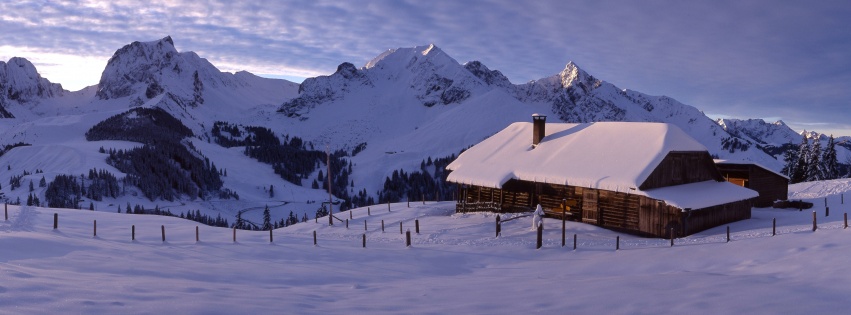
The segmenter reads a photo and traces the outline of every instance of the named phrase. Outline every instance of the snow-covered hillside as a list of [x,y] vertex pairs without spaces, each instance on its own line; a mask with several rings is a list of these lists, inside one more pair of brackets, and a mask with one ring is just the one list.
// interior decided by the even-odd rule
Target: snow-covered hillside
[[[846,312],[851,278],[847,252],[851,251],[851,241],[842,221],[851,204],[841,204],[840,194],[848,194],[850,186],[844,182],[817,182],[805,187],[791,186],[792,195],[815,203],[819,230],[812,232],[812,211],[755,209],[751,219],[729,224],[731,241],[727,242],[725,226],[676,240],[673,248],[667,240],[640,238],[568,221],[566,247],[561,246],[561,221],[544,219],[544,248],[535,250],[535,234],[527,217],[503,223],[501,236],[494,236],[494,215],[485,213],[453,214],[454,203],[394,204],[352,210],[348,228],[341,222],[329,227],[325,221],[301,223],[273,231],[272,242],[266,231],[237,231],[235,243],[232,229],[197,226],[195,222],[174,218],[45,208],[8,206],[8,220],[0,219],[0,302],[9,313],[164,313],[358,313],[579,313],[586,314],[685,313],[712,314],[747,313],[811,313],[836,314]],[[404,231],[411,230],[412,247],[405,247],[405,236],[399,233],[400,222]],[[832,214],[825,218],[822,198],[827,198]],[[772,219],[777,219],[776,236],[772,236]],[[58,213],[58,229],[53,229],[53,215]],[[573,234],[577,235],[577,249],[573,251]],[[315,230],[318,245],[312,245]]]

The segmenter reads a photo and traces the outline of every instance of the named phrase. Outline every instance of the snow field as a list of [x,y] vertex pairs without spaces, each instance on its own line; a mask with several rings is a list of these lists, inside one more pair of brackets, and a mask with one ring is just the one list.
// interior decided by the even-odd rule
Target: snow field
[[[851,291],[847,253],[851,248],[851,230],[843,230],[843,215],[851,205],[841,204],[840,195],[830,195],[831,216],[824,217],[823,199],[808,199],[817,205],[811,210],[754,209],[752,219],[730,224],[733,240],[728,244],[723,226],[680,239],[670,248],[668,240],[641,238],[567,221],[567,247],[561,248],[561,221],[545,218],[544,247],[535,251],[535,234],[527,217],[504,223],[500,237],[494,237],[495,214],[485,213],[454,214],[453,202],[402,203],[369,207],[352,210],[348,230],[341,221],[329,227],[325,218],[275,230],[272,244],[266,231],[237,231],[237,242],[233,242],[231,229],[199,226],[200,242],[195,243],[195,222],[169,217],[107,213],[92,211],[9,206],[9,220],[0,222],[0,305],[6,305],[0,313],[55,313],[56,309],[74,313],[230,313],[234,312],[353,313],[509,313],[524,312],[561,313],[763,313],[847,313],[846,297]],[[412,233],[413,246],[405,248],[404,235],[399,233],[399,221]],[[817,211],[819,230],[811,232],[812,210]],[[771,237],[771,219],[777,218],[778,236]],[[92,236],[92,220],[98,220],[98,237]],[[579,250],[572,250],[572,236],[578,234]],[[53,213],[59,214],[59,229],[53,230]],[[136,241],[130,241],[130,225],[136,225]],[[161,241],[160,226],[166,227],[166,242]],[[414,220],[420,220],[420,234],[414,233]],[[361,248],[361,236],[367,234],[367,248]],[[349,218],[348,211],[334,214],[341,219]],[[313,245],[312,232],[317,230],[318,246]],[[614,250],[617,235],[621,238],[620,250]],[[801,186],[792,186],[793,199]],[[380,221],[385,220],[385,232],[380,230]],[[367,219],[368,231],[362,229]]]

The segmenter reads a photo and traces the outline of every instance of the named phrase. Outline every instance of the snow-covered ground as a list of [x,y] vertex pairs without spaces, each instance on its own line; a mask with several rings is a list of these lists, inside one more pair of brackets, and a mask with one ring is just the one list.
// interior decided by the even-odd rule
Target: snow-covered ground
[[[544,247],[536,251],[528,217],[505,222],[502,236],[494,237],[494,214],[454,214],[452,202],[397,204],[361,208],[337,215],[344,219],[351,215],[348,230],[342,221],[328,227],[327,218],[275,230],[271,244],[268,232],[236,231],[236,243],[231,229],[199,226],[200,243],[195,241],[196,223],[178,218],[87,211],[8,206],[9,220],[0,222],[0,313],[233,313],[576,313],[580,314],[735,313],[848,313],[847,295],[851,294],[851,230],[843,229],[843,216],[851,207],[851,200],[842,205],[840,194],[847,193],[848,180],[792,185],[790,198],[802,197],[815,203],[813,210],[754,209],[752,219],[730,224],[732,242],[726,243],[726,227],[718,227],[677,241],[672,248],[667,240],[634,237],[575,222],[567,222],[567,247],[561,247],[561,221],[545,219]],[[406,249],[398,222],[412,231],[412,246]],[[812,210],[817,211],[819,229],[812,232]],[[778,236],[771,236],[771,222],[776,217]],[[825,196],[832,212],[825,218],[823,203]],[[578,250],[572,250],[572,234],[578,234]],[[53,213],[59,216],[59,229],[53,230]],[[414,220],[419,220],[421,233],[414,233]],[[318,246],[313,246],[312,231],[318,234]],[[136,240],[131,242],[131,225],[136,228]],[[615,250],[615,237],[620,236],[620,250]],[[97,236],[93,236],[93,221],[97,219]],[[361,248],[363,234],[367,239],[367,248]],[[161,227],[165,227],[166,241],[162,242]]]

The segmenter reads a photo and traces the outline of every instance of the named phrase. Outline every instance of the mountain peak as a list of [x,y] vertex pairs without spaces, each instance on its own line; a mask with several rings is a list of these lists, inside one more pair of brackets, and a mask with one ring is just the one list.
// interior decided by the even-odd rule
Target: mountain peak
[[579,83],[583,83],[589,87],[593,86],[596,79],[583,70],[578,67],[573,61],[569,61],[565,68],[560,74],[561,82],[563,87],[567,87]]
[[[60,85],[49,81],[41,76],[35,67],[29,60],[19,57],[13,57],[6,63],[0,61],[0,94],[0,98],[4,98],[15,101],[24,102],[34,101],[38,98],[47,98],[61,95],[64,91]],[[0,117],[7,117],[7,115],[0,112]]]

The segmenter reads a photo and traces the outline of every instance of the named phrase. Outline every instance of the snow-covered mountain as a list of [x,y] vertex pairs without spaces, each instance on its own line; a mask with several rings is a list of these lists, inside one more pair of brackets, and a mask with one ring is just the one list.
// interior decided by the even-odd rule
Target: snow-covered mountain
[[[339,144],[340,139],[330,140],[340,135],[344,145],[354,145],[360,142],[367,142],[380,153],[402,151],[397,147],[422,151],[418,155],[448,154],[453,150],[460,150],[502,129],[511,122],[526,120],[533,113],[549,113],[550,122],[632,121],[665,122],[676,124],[706,146],[714,154],[722,158],[752,160],[772,168],[780,169],[783,165],[772,156],[756,148],[749,140],[732,135],[697,109],[664,96],[654,96],[619,88],[588,73],[572,62],[556,75],[522,84],[512,84],[501,72],[491,69],[477,61],[460,64],[434,45],[388,50],[358,69],[349,63],[341,64],[333,75],[306,79],[301,85],[298,97],[283,103],[278,111],[320,132],[308,132],[304,134],[307,139]],[[395,144],[372,146],[373,142],[381,139],[391,135]],[[412,127],[418,128],[423,125],[440,126],[425,132],[408,130]],[[464,139],[450,144],[445,139],[454,137]],[[417,143],[416,147],[406,146],[401,142]],[[443,141],[426,141],[439,138]]]
[[[514,84],[500,72],[474,60],[461,64],[434,45],[386,50],[360,68],[349,62],[341,63],[331,75],[308,78],[301,85],[283,80],[261,78],[247,72],[225,73],[193,52],[178,52],[170,36],[156,41],[131,43],[117,50],[108,62],[98,85],[71,93],[39,76],[33,65],[17,57],[1,67],[2,106],[13,109],[14,118],[0,120],[0,145],[24,143],[0,156],[0,177],[34,181],[63,174],[79,174],[94,168],[107,170],[121,178],[127,175],[106,161],[109,150],[130,150],[144,144],[110,137],[101,131],[98,141],[87,141],[87,132],[112,116],[121,115],[123,121],[136,121],[138,115],[152,112],[127,110],[139,108],[160,108],[188,128],[193,136],[178,140],[194,155],[222,171],[222,190],[242,198],[236,200],[207,195],[182,197],[172,209],[200,209],[233,217],[239,209],[259,209],[268,204],[279,204],[278,211],[290,210],[313,215],[316,200],[328,200],[326,191],[310,188],[312,182],[325,186],[319,172],[326,161],[318,159],[296,169],[282,161],[263,162],[245,155],[249,146],[263,136],[251,127],[265,128],[283,142],[295,139],[311,150],[343,150],[347,155],[340,160],[351,170],[345,183],[348,195],[363,194],[374,197],[399,183],[387,183],[385,179],[408,176],[410,172],[438,172],[430,161],[450,156],[488,137],[514,122],[528,120],[533,113],[547,114],[550,122],[632,121],[665,122],[679,126],[720,158],[752,160],[778,171],[783,165],[772,148],[783,148],[784,143],[799,143],[800,137],[783,124],[747,123],[731,120],[714,122],[697,109],[665,96],[653,96],[617,87],[592,75],[571,61],[559,74],[522,84]],[[118,199],[107,199],[94,205],[99,209],[127,203],[162,205],[162,200],[147,200],[132,190]],[[4,185],[0,191],[9,200],[25,197],[30,193]],[[232,145],[216,144],[222,133]],[[39,187],[33,193],[43,197],[44,188]],[[289,172],[289,181],[282,180],[283,172]],[[152,116],[142,120],[155,124]]]
[[6,62],[0,61],[0,118],[11,118],[15,116],[7,109],[14,102],[20,104],[24,104],[33,102],[37,102],[42,99],[62,96],[66,91],[62,89],[62,85],[53,83],[46,79],[41,77],[33,64],[24,58],[15,57]]

